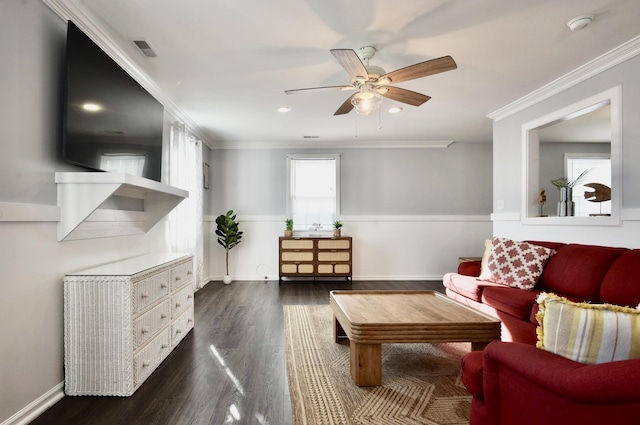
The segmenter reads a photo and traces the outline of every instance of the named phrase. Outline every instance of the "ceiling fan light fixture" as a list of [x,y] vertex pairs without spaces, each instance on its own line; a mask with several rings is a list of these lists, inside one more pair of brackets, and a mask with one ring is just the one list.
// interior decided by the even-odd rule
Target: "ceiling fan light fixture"
[[362,92],[357,94],[352,98],[351,102],[355,109],[357,113],[364,115],[369,115],[379,110],[381,104],[383,99],[379,94],[370,92]]

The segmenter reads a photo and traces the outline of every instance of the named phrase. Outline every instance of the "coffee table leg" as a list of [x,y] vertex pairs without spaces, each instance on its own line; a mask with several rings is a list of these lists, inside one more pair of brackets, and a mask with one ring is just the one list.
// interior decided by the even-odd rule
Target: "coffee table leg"
[[356,385],[361,386],[377,386],[381,385],[382,367],[381,348],[381,344],[361,344],[350,341],[350,368],[352,377]]
[[344,338],[348,336],[340,324],[338,320],[335,315],[333,316],[334,326],[333,332],[334,336],[334,340],[337,344],[338,343],[340,338]]
[[471,350],[474,351],[481,351],[489,344],[486,342],[472,342],[471,345]]

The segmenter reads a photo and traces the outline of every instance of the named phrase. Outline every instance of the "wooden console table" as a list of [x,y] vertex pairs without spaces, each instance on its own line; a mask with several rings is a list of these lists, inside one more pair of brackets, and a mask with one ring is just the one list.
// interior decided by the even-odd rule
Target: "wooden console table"
[[279,277],[281,281],[283,277],[346,277],[349,281],[352,277],[352,237],[279,237]]

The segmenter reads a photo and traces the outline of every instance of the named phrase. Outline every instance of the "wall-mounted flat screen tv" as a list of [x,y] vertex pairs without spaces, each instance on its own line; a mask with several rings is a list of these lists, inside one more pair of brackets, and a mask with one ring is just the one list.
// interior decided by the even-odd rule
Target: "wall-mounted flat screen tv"
[[122,172],[155,180],[161,182],[163,120],[164,107],[73,23],[69,20],[67,36],[66,67],[66,92],[64,110],[62,153],[64,160],[91,170]]

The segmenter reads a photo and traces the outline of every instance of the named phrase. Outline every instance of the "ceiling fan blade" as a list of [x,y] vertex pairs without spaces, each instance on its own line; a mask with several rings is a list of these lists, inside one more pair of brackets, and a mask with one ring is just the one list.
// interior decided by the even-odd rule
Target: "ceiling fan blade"
[[387,73],[379,79],[388,78],[393,83],[401,82],[424,77],[451,70],[456,69],[457,65],[451,56],[446,56],[439,58],[419,63]]
[[341,115],[349,113],[354,107],[351,102],[352,98],[358,93],[355,93],[347,99],[338,109],[334,114],[334,116],[337,115]]
[[384,89],[378,92],[384,97],[397,101],[415,106],[419,106],[427,101],[432,98],[426,95],[402,88],[385,86]]
[[369,78],[368,73],[364,65],[355,51],[351,49],[332,49],[330,51],[335,58],[339,63],[349,74],[352,78],[368,80]]
[[336,90],[341,90],[345,91],[354,89],[354,87],[349,85],[344,85],[342,86],[327,86],[321,87],[305,88],[299,89],[285,90],[285,93],[288,95],[304,93],[317,92],[331,91]]

